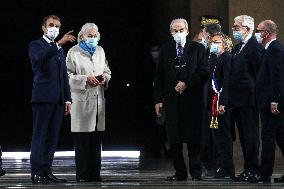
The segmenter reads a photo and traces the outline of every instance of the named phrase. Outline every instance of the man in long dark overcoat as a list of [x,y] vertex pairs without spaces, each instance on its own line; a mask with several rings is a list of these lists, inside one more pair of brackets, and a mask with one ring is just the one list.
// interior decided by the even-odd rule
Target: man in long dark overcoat
[[189,170],[192,180],[201,180],[200,150],[201,134],[201,126],[203,102],[203,86],[209,78],[209,68],[206,60],[205,49],[201,44],[192,41],[187,37],[188,33],[188,22],[184,19],[174,19],[170,25],[170,31],[173,37],[166,43],[162,46],[160,54],[160,62],[157,67],[154,84],[154,97],[156,113],[159,117],[161,107],[165,107],[166,119],[166,126],[169,143],[171,144],[171,149],[173,160],[173,164],[176,172],[173,176],[169,176],[166,180],[173,181],[187,180],[188,173],[183,156],[182,143],[186,143],[189,155]]

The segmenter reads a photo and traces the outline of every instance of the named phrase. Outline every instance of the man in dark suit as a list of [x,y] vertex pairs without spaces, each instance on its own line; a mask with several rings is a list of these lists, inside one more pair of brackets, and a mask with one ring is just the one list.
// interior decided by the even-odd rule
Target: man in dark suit
[[2,149],[0,145],[0,176],[4,176],[6,172],[2,167]]
[[[277,35],[277,26],[272,20],[264,20],[258,26],[255,35],[259,43],[260,43],[265,47],[265,51],[261,67],[257,77],[256,88],[257,102],[260,112],[262,127],[261,136],[262,142],[261,165],[256,176],[250,181],[255,182],[261,182],[270,183],[274,165],[275,153],[275,140],[277,143],[284,156],[284,57],[284,50],[282,44],[276,39]],[[281,178],[274,178],[274,182],[280,182],[284,183],[284,174]]]
[[184,160],[182,143],[187,143],[187,147],[189,155],[189,170],[192,180],[201,180],[200,146],[201,136],[201,126],[203,106],[203,86],[209,77],[209,68],[206,60],[205,49],[202,45],[187,38],[188,32],[188,25],[186,19],[174,19],[170,25],[170,30],[173,38],[163,45],[160,52],[160,62],[157,66],[154,83],[154,95],[155,107],[157,115],[160,116],[160,108],[164,106],[166,117],[166,129],[173,159],[173,164],[176,172],[173,176],[169,176],[166,180],[173,181],[187,180],[188,172]]
[[33,184],[54,182],[53,183],[67,182],[65,180],[56,178],[52,173],[51,167],[59,136],[63,115],[69,114],[71,107],[71,98],[67,72],[66,70],[65,57],[63,50],[61,46],[68,42],[72,42],[75,41],[75,37],[71,35],[72,30],[66,34],[56,44],[54,41],[58,34],[61,25],[60,20],[56,15],[49,15],[43,19],[42,27],[43,35],[40,39],[33,41],[29,44],[29,54],[32,65],[32,68],[34,76],[32,92],[33,129],[30,160],[31,166],[31,179]]
[[255,91],[255,84],[256,78],[262,59],[263,47],[259,44],[254,36],[252,36],[254,28],[254,19],[251,17],[246,15],[236,16],[234,20],[233,31],[233,37],[240,42],[232,49],[232,59],[230,76],[229,81],[229,104],[232,108],[232,114],[233,118],[236,123],[239,132],[239,136],[244,158],[244,170],[240,175],[236,177],[236,181],[248,181],[248,179],[254,176],[258,167],[259,141],[259,129],[258,120],[259,118],[256,106]]

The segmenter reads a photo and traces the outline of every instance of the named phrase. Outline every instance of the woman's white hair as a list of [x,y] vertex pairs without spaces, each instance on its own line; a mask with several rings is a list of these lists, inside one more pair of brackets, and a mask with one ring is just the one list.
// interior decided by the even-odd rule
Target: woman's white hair
[[237,22],[241,23],[242,26],[248,26],[246,27],[250,28],[250,33],[253,33],[254,29],[254,18],[250,17],[252,16],[245,15],[241,15],[236,17],[235,16],[234,21]]
[[83,25],[79,33],[78,34],[78,39],[77,37],[78,43],[83,40],[83,35],[85,35],[87,31],[87,30],[94,29],[98,32],[98,42],[100,39],[100,34],[98,28],[99,27],[95,24],[93,23],[87,23]]
[[187,30],[188,32],[188,22],[183,18],[176,18],[178,19],[173,19],[171,22],[170,26],[170,30],[172,33],[174,23],[179,22],[183,22],[185,26],[185,27]]

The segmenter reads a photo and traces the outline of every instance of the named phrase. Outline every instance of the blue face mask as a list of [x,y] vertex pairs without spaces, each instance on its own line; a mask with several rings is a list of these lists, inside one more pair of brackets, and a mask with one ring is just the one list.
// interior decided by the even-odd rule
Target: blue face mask
[[88,47],[91,48],[95,48],[97,46],[98,42],[98,38],[87,38],[86,42],[85,42]]
[[217,56],[220,52],[220,49],[218,44],[214,43],[212,43],[210,47],[210,52],[216,54]]
[[239,41],[243,41],[244,39],[244,37],[241,31],[233,31],[233,35],[234,39],[238,40]]

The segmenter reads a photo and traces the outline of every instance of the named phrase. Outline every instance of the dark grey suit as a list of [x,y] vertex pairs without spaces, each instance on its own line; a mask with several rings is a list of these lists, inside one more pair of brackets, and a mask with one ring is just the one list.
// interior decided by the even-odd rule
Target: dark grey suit
[[255,83],[258,71],[260,67],[262,58],[263,48],[257,41],[253,35],[247,42],[241,51],[239,51],[241,47],[241,43],[235,46],[232,52],[233,57],[232,58],[231,69],[229,83],[229,103],[232,107],[232,114],[237,126],[239,131],[239,135],[243,153],[244,159],[244,169],[248,171],[255,172],[258,167],[259,138],[258,113],[256,106],[255,91]]

